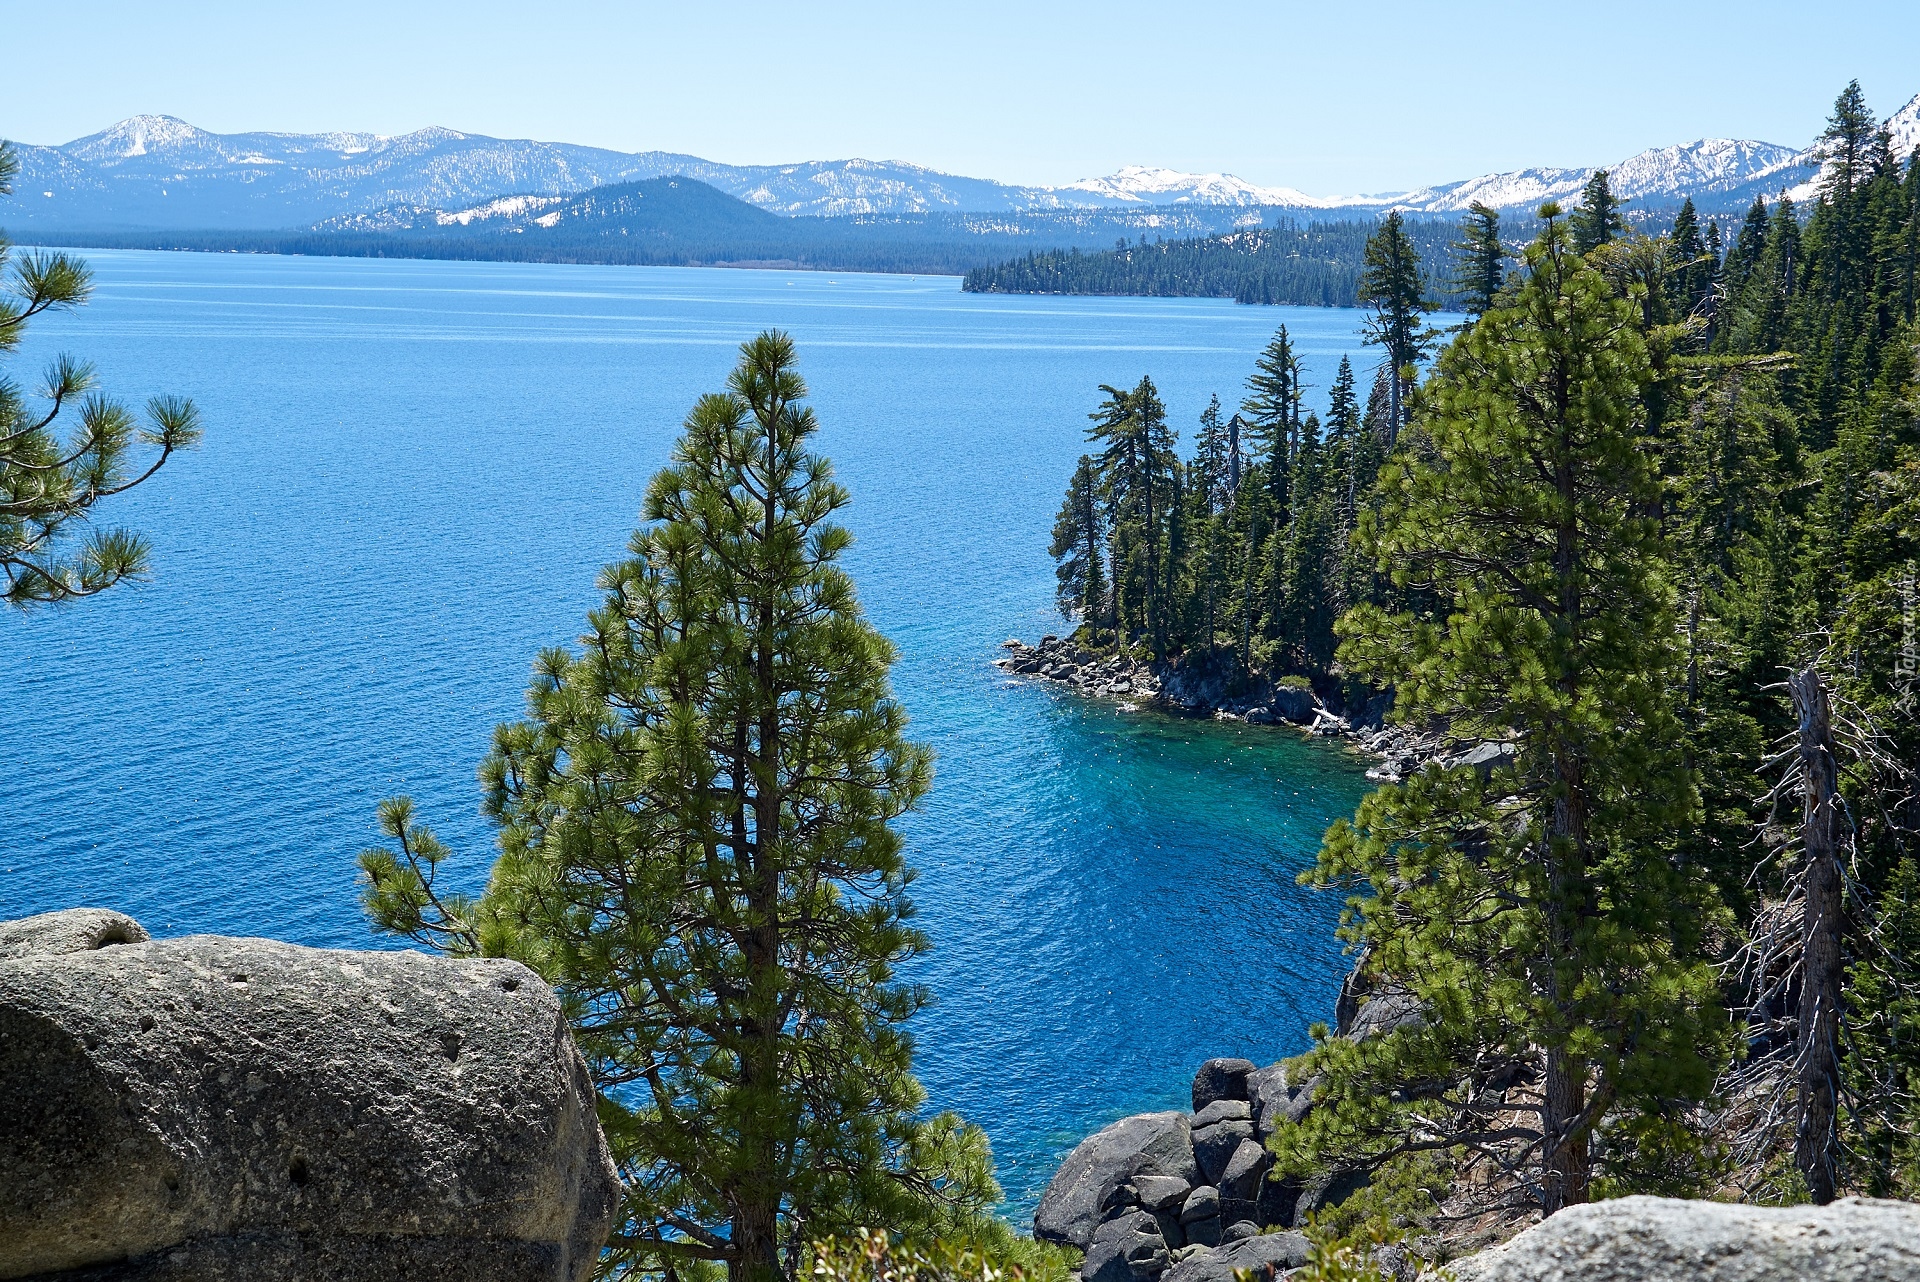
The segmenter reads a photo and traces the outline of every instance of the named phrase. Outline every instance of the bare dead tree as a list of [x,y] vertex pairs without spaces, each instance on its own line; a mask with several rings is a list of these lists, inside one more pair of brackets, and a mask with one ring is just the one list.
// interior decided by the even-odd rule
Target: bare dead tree
[[1816,1205],[1835,1199],[1838,1164],[1839,1031],[1843,994],[1842,940],[1846,881],[1841,849],[1851,835],[1842,813],[1829,698],[1817,669],[1811,665],[1789,676],[1788,685],[1796,714],[1804,855],[1800,932],[1801,966],[1794,1068],[1796,1111],[1794,1160]]

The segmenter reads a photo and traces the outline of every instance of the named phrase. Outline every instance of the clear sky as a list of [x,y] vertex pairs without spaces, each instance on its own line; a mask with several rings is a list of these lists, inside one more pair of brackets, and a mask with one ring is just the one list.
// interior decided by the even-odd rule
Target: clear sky
[[1061,183],[1135,163],[1214,172],[1325,194],[1404,188],[1533,164],[1602,165],[1648,147],[1716,135],[1803,145],[1818,129],[1837,91],[1856,76],[1882,116],[1920,92],[1920,0],[1546,3],[1240,3],[856,2],[502,3],[333,0],[323,4],[0,0],[10,70],[0,134],[33,143],[67,142],[137,112],[169,113],[214,131],[354,129],[393,134],[434,123],[481,134],[685,152],[736,164],[869,156],[1014,182]]

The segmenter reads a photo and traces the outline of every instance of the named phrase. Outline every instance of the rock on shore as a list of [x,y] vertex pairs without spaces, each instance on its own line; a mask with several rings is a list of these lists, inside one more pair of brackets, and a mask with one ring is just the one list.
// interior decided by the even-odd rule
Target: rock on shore
[[1215,671],[1191,660],[1152,664],[1121,655],[1096,655],[1069,638],[1048,635],[1036,647],[1012,638],[1001,645],[1008,653],[993,662],[1013,674],[1060,683],[1092,697],[1115,699],[1137,706],[1155,704],[1169,710],[1257,724],[1291,724],[1318,734],[1343,734],[1351,730],[1348,720],[1326,707],[1309,687],[1287,681],[1273,686],[1263,681],[1250,690],[1240,690],[1224,670]]
[[58,1276],[65,1282],[276,1279],[280,1282],[444,1282],[481,1277],[500,1282],[577,1282],[589,1275],[618,1203],[618,1181],[596,1118],[594,1089],[551,990],[514,961],[437,959],[414,952],[347,952],[209,935],[149,942],[136,922],[101,910],[76,910],[0,925],[0,1237],[0,1279]]
[[1920,1204],[1851,1198],[1826,1206],[1766,1207],[1636,1196],[1570,1208],[1523,1232],[1508,1243],[1449,1265],[1456,1282],[1651,1282],[1657,1278],[1689,1282],[1914,1282],[1920,1278]]
[[1147,1282],[1164,1274],[1178,1282],[1230,1282],[1235,1269],[1247,1268],[1266,1278],[1304,1262],[1306,1243],[1299,1235],[1263,1232],[1293,1224],[1301,1188],[1265,1178],[1273,1162],[1263,1143],[1290,1108],[1305,1108],[1302,1091],[1289,1087],[1282,1063],[1261,1070],[1245,1059],[1215,1059],[1201,1066],[1192,1086],[1193,1111],[1144,1114],[1119,1120],[1084,1140],[1062,1163],[1035,1213],[1035,1235],[1041,1239],[1080,1247],[1087,1252],[1082,1274],[1086,1282]]

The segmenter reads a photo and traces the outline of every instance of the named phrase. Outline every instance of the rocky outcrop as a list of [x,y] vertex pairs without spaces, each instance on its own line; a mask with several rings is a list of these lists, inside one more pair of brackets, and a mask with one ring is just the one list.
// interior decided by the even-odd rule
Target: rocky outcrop
[[1083,1141],[1065,1160],[1046,1191],[1035,1217],[1035,1237],[1084,1247],[1088,1251],[1082,1277],[1106,1282],[1150,1282],[1172,1268],[1185,1276],[1225,1282],[1236,1268],[1264,1269],[1281,1241],[1305,1243],[1295,1235],[1270,1232],[1291,1225],[1298,1187],[1266,1178],[1273,1164],[1264,1142],[1299,1094],[1289,1088],[1284,1064],[1259,1069],[1245,1059],[1214,1059],[1201,1066],[1191,1088],[1196,1112],[1143,1114],[1116,1122]]
[[1191,1096],[1193,1111],[1198,1114],[1217,1101],[1248,1101],[1248,1081],[1256,1066],[1249,1060],[1237,1058],[1216,1058],[1204,1062],[1195,1076]]
[[1654,1279],[1684,1279],[1688,1282],[1891,1282],[1920,1279],[1920,1204],[1848,1198],[1828,1206],[1763,1207],[1636,1196],[1569,1208],[1524,1232],[1506,1244],[1449,1265],[1456,1282],[1649,1282]]
[[1089,696],[1116,699],[1126,707],[1155,706],[1172,711],[1259,724],[1292,724],[1319,734],[1340,734],[1349,731],[1348,721],[1325,706],[1311,688],[1290,677],[1275,685],[1263,679],[1246,689],[1223,664],[1210,665],[1195,657],[1154,664],[1121,655],[1100,655],[1086,649],[1073,639],[1048,635],[1035,647],[1013,638],[1002,644],[1007,654],[993,662],[1010,673],[1057,682]]
[[1191,1254],[1172,1267],[1165,1276],[1165,1282],[1235,1282],[1239,1270],[1250,1270],[1254,1282],[1268,1282],[1306,1263],[1309,1243],[1303,1235],[1291,1231],[1246,1237],[1217,1249]]
[[58,955],[91,951],[112,945],[147,942],[149,935],[134,919],[124,914],[105,909],[79,908],[0,923],[0,960],[37,955]]
[[569,1282],[587,1277],[611,1224],[619,1187],[595,1113],[595,1093],[551,990],[529,970],[509,960],[450,960],[409,952],[346,952],[208,935],[151,942],[131,919],[90,909],[0,925],[0,1212],[0,1279],[58,1274],[66,1282],[372,1281],[393,1279]]
[[1035,1213],[1035,1237],[1084,1249],[1090,1246],[1095,1228],[1115,1210],[1139,1205],[1139,1186],[1132,1181],[1140,1174],[1174,1178],[1190,1189],[1200,1183],[1188,1116],[1177,1111],[1127,1117],[1106,1127],[1086,1139],[1071,1152],[1051,1182]]

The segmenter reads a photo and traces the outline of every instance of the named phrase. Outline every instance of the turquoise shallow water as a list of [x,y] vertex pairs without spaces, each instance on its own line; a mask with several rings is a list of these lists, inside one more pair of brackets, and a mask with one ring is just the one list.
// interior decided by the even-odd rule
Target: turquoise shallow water
[[1229,406],[1274,325],[1289,324],[1322,400],[1342,350],[1368,370],[1352,311],[1236,307],[1224,301],[967,297],[954,279],[98,252],[96,301],[39,325],[11,372],[24,380],[59,349],[93,358],[111,390],[192,394],[206,413],[207,442],[112,510],[154,541],[157,579],[68,609],[0,619],[0,917],[86,903],[130,910],[157,933],[259,933],[317,945],[376,946],[356,908],[353,854],[375,839],[375,801],[405,790],[462,856],[461,876],[477,885],[491,853],[474,774],[495,722],[517,715],[532,655],[579,632],[598,566],[617,555],[692,398],[721,384],[738,342],[767,325],[795,334],[838,474],[851,489],[852,566],[869,613],[902,650],[895,686],[939,760],[933,797],[909,822],[920,919],[936,949],[914,969],[938,1000],[918,1022],[920,1072],[934,1100],[988,1128],[1013,1216],[1027,1216],[1064,1149],[1107,1119],[1184,1100],[1193,1067],[1214,1053],[1271,1059],[1303,1047],[1307,1023],[1327,1014],[1343,963],[1331,932],[1338,904],[1293,885],[1325,826],[1362,795],[1361,765],[1337,746],[1281,732],[1134,716],[1006,678],[989,664],[1001,639],[1056,630],[1047,534],[1099,385],[1153,375],[1184,435],[1214,390]]

